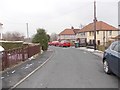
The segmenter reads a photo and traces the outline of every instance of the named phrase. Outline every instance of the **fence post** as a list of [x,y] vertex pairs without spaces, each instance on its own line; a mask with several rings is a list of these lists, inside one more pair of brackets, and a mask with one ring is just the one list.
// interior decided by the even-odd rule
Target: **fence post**
[[22,61],[24,61],[25,60],[24,55],[24,48],[22,46]]
[[28,44],[27,50],[28,58],[30,58],[30,49],[29,51],[30,46]]
[[5,62],[4,63],[5,67],[3,68],[8,68],[9,66],[9,62],[8,55],[8,51],[5,51],[5,59],[4,57]]

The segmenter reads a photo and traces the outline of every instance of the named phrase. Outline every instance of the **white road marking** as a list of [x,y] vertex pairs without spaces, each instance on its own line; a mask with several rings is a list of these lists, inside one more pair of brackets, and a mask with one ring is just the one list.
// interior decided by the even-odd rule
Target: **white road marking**
[[15,70],[11,72],[13,73],[12,74],[16,72]]
[[1,77],[1,79],[4,79],[6,77]]
[[55,53],[55,50],[52,55],[42,64],[39,66],[29,74],[25,77],[19,81],[19,82],[9,89],[10,90],[14,89],[15,88],[24,81],[33,74],[44,65],[52,58]]

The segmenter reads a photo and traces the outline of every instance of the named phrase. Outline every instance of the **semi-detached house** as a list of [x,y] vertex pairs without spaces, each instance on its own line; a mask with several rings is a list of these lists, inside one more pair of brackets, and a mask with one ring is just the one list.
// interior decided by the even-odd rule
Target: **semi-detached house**
[[[96,24],[96,44],[99,45],[106,45],[106,44],[112,37],[116,37],[118,34],[118,29],[113,26],[110,25],[102,21],[97,21]],[[85,42],[86,40],[87,44],[92,45],[93,45],[94,41],[94,23],[91,23],[87,25],[80,30],[79,31],[76,35],[76,39],[79,39],[81,43],[82,42]]]
[[75,41],[76,40],[76,36],[77,32],[81,29],[74,29],[74,27],[71,27],[71,29],[66,29],[61,32],[58,36],[58,39],[59,41],[64,40]]

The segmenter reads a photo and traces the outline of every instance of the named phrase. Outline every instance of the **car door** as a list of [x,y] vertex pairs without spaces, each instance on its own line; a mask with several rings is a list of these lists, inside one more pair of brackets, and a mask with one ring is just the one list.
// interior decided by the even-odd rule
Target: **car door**
[[110,61],[110,65],[112,72],[118,75],[118,74],[120,70],[119,71],[119,66],[120,62],[118,61],[120,61],[119,54],[119,48],[118,50],[119,46],[118,43],[115,43],[114,45],[114,49],[113,47],[110,53],[110,59],[109,57]]

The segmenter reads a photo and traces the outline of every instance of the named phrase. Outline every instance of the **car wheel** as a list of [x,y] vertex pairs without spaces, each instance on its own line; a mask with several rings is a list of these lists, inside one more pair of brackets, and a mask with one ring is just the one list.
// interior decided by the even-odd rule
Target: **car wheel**
[[104,60],[103,65],[104,72],[108,74],[112,74],[111,73],[108,62],[106,61],[108,60]]

